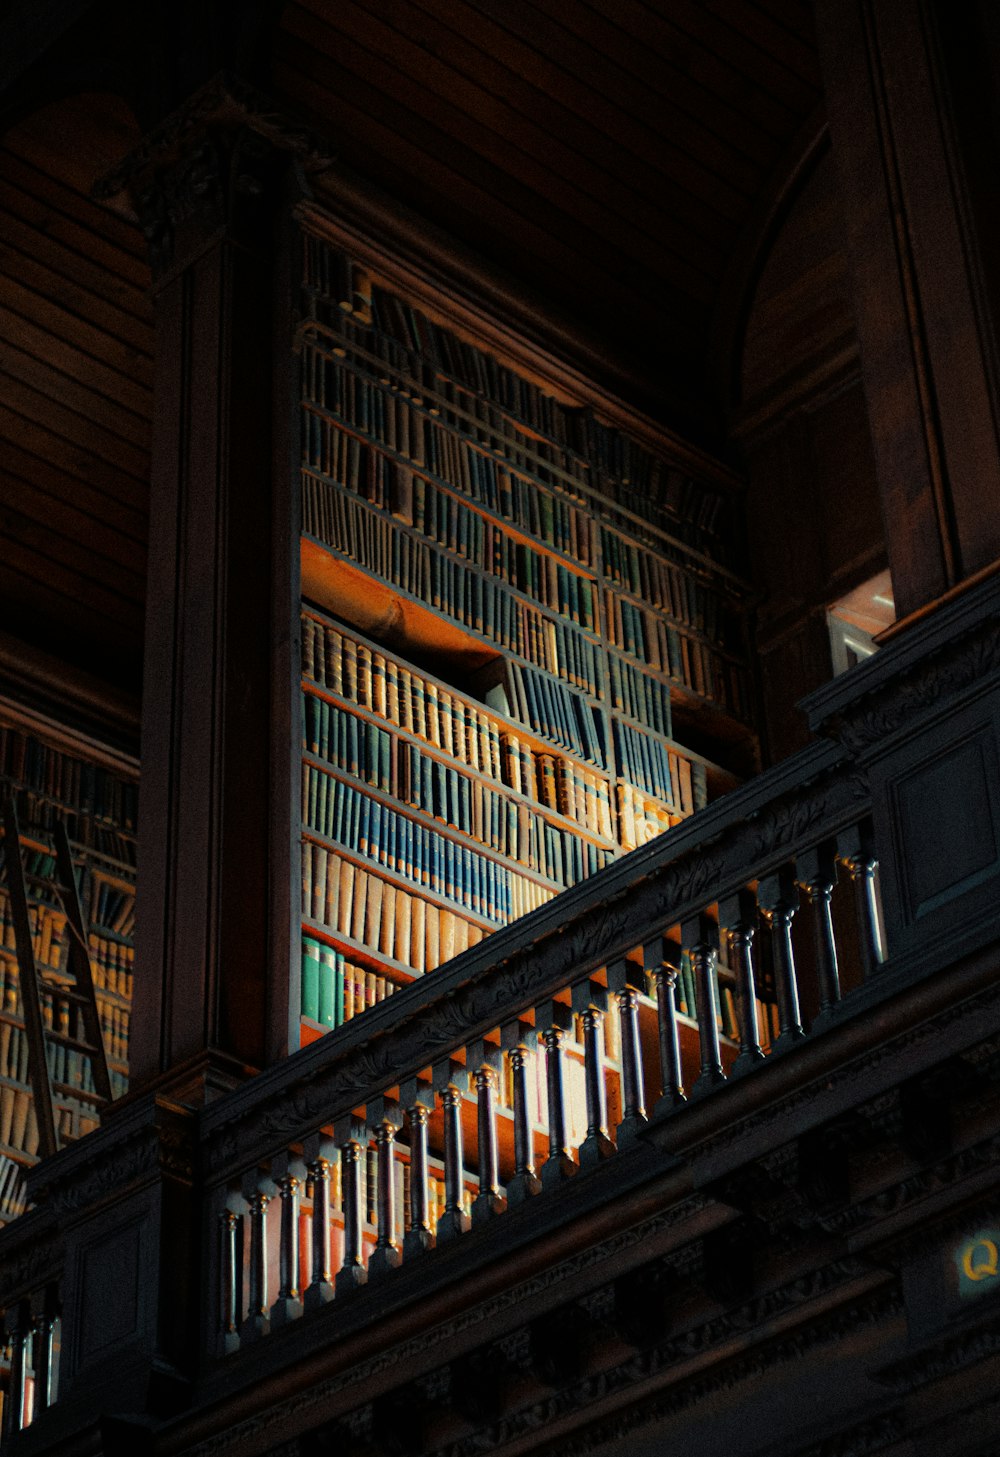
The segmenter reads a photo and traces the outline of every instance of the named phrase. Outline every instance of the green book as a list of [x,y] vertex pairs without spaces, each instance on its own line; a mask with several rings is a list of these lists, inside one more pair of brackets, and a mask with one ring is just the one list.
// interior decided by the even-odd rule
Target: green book
[[332,947],[322,944],[318,947],[319,953],[317,1012],[316,1019],[326,1026],[331,1027],[337,1025],[335,1016],[336,1004],[336,965],[338,954]]
[[320,993],[320,964],[318,944],[310,938],[304,937],[302,943],[301,988],[301,1015],[315,1021],[319,1019]]

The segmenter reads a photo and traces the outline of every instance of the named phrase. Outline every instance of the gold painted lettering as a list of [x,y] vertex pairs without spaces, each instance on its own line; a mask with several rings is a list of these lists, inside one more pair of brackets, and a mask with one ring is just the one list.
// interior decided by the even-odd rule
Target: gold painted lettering
[[963,1252],[962,1261],[963,1272],[969,1280],[978,1282],[983,1279],[997,1275],[1000,1264],[1000,1255],[996,1242],[987,1238],[983,1238],[969,1244]]

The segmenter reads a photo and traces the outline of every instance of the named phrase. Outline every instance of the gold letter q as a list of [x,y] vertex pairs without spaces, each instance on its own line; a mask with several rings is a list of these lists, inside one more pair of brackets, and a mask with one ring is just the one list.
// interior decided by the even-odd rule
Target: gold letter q
[[[977,1281],[997,1275],[1000,1264],[1000,1256],[996,1243],[989,1238],[982,1238],[967,1245],[962,1257],[963,1272],[970,1281]],[[976,1260],[976,1256],[979,1251],[984,1253]]]

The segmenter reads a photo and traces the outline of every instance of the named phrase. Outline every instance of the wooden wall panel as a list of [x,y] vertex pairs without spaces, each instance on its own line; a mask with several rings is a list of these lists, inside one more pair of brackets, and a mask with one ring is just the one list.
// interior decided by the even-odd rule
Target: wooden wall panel
[[118,685],[135,688],[139,682],[144,606],[152,377],[152,323],[144,240],[133,218],[91,200],[90,187],[138,138],[125,106],[110,98],[92,95],[44,109],[6,134],[0,146],[0,562],[0,606],[4,631]]

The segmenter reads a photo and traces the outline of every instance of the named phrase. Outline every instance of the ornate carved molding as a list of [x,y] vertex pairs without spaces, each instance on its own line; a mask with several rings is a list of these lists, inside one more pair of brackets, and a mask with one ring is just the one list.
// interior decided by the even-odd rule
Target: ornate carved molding
[[330,150],[315,134],[281,113],[271,100],[237,78],[224,72],[210,81],[156,129],[115,170],[94,184],[93,195],[102,200],[128,192],[149,245],[154,276],[162,275],[173,263],[179,229],[196,222],[202,233],[246,223],[257,213],[269,194],[279,156],[294,155],[304,173],[316,173],[332,165]]

